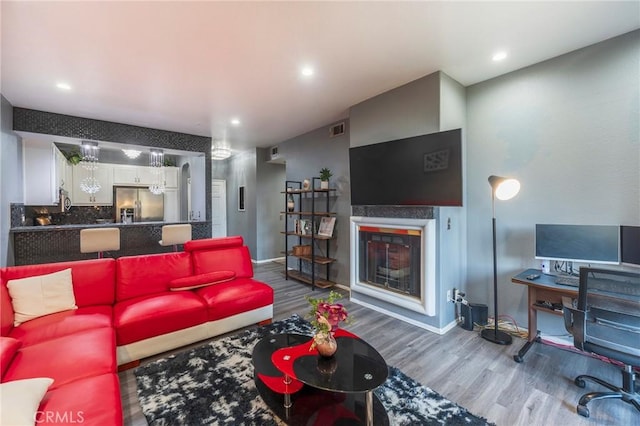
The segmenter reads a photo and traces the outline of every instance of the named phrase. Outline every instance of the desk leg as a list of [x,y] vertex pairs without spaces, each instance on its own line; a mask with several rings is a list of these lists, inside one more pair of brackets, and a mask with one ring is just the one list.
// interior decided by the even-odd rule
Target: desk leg
[[537,329],[537,310],[532,306],[537,300],[537,289],[532,286],[528,286],[528,340],[519,351],[518,354],[513,356],[514,360],[519,363],[523,362],[524,357],[535,341],[538,341],[540,333]]
[[513,356],[514,361],[518,362],[519,363],[523,362],[524,358],[524,357],[533,344],[534,343],[539,340],[540,333],[538,330],[533,340],[528,340],[522,347],[519,351],[518,354]]

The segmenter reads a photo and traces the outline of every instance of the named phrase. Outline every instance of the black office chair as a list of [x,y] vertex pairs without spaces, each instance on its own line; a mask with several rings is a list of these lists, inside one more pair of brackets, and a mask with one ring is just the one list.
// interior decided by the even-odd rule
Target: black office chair
[[590,380],[607,388],[612,392],[591,392],[582,396],[576,408],[578,414],[589,418],[588,403],[593,400],[602,399],[619,399],[632,405],[640,412],[640,396],[637,391],[635,367],[640,367],[640,273],[581,267],[579,292],[577,302],[567,298],[563,298],[565,326],[574,338],[574,345],[578,349],[600,355],[624,364],[622,371],[622,388],[588,375],[580,375],[573,382],[583,389],[586,385],[585,380]]

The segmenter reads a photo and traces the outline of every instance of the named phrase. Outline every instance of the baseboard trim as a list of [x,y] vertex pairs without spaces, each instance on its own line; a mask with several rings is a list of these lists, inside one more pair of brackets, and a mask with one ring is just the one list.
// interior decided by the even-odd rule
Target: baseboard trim
[[358,299],[352,295],[356,293],[352,293],[350,300],[352,302],[389,316],[403,321],[418,327],[437,334],[442,335],[454,328],[457,324],[455,320],[448,324],[444,327],[440,328],[404,317],[396,313],[380,307]]
[[267,259],[261,260],[255,260],[253,259],[251,260],[253,264],[261,264],[273,262],[278,261],[283,261],[286,259],[283,257],[278,257],[276,258]]

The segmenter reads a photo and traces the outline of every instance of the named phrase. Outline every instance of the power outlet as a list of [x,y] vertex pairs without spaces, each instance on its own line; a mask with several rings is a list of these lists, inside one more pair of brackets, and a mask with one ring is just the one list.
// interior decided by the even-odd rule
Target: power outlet
[[465,295],[466,294],[458,289],[454,289],[454,300],[453,298],[454,303],[457,302],[462,302],[463,299]]
[[452,290],[447,290],[446,296],[447,298],[447,302],[454,302],[454,299],[452,299]]

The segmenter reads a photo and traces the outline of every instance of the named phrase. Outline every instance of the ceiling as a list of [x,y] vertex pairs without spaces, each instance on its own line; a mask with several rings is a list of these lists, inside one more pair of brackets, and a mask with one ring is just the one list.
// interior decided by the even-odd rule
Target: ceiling
[[[1,1],[1,92],[13,106],[206,136],[225,141],[236,151],[258,146],[265,148],[348,116],[348,107],[440,69],[465,87],[556,56],[640,28],[640,2],[535,2],[395,2],[247,2],[164,2],[62,2]],[[502,62],[492,62],[492,55],[500,49],[509,53]],[[308,65],[315,69],[311,78],[300,75],[301,68]],[[55,86],[62,81],[72,87],[65,91]],[[239,118],[240,125],[230,124],[231,118]]]

